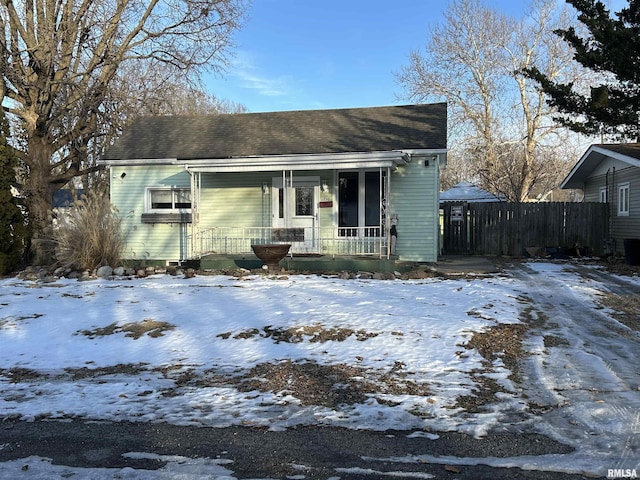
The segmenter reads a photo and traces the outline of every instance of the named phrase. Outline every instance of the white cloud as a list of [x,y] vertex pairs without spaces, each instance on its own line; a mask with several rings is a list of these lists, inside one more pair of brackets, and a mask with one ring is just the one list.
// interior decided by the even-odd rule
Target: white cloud
[[292,80],[290,76],[284,76],[270,77],[262,73],[248,53],[244,52],[240,52],[233,63],[232,70],[228,73],[232,76],[241,80],[241,87],[257,91],[261,95],[273,97],[290,95],[292,88]]

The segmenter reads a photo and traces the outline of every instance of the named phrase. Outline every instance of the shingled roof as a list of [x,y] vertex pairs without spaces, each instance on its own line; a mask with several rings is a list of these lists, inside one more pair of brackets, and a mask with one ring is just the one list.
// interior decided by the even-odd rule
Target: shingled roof
[[625,143],[623,144],[604,144],[596,145],[602,148],[608,150],[628,156],[633,158],[640,159],[640,143]]
[[171,116],[139,117],[101,158],[106,161],[141,159],[218,159],[257,156],[385,151],[423,149],[446,149],[447,134],[447,112],[445,103],[434,104],[322,110],[311,110],[258,113],[226,114],[202,116]]
[[626,143],[622,144],[592,144],[574,166],[570,172],[560,185],[564,189],[583,189],[586,181],[597,166],[607,158],[611,157],[635,167],[640,167],[640,143]]

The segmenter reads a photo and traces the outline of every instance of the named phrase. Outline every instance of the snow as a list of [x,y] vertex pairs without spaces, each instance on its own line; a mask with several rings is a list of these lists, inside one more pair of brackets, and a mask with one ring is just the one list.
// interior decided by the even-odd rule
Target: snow
[[500,195],[495,195],[487,191],[482,189],[471,183],[467,182],[460,182],[448,190],[440,193],[440,202],[470,202],[474,203],[481,202],[498,202],[505,201],[504,196]]
[[[606,338],[606,325],[627,328],[615,321],[608,310],[597,306],[597,298],[608,286],[578,274],[568,265],[532,261],[528,266],[536,288],[525,275],[499,275],[469,279],[381,280],[346,280],[328,276],[198,276],[189,279],[159,274],[148,278],[81,281],[60,279],[51,284],[9,279],[0,280],[0,417],[21,419],[82,417],[99,420],[154,422],[215,427],[250,425],[280,430],[302,424],[377,430],[411,430],[437,442],[437,432],[457,431],[478,437],[505,430],[537,432],[575,448],[574,454],[503,458],[413,457],[386,460],[398,462],[429,462],[453,465],[480,464],[601,475],[604,468],[640,469],[640,378],[637,372],[638,336]],[[214,371],[228,375],[241,374],[261,363],[286,360],[351,365],[386,373],[399,365],[416,383],[429,385],[430,396],[387,394],[338,409],[320,406],[305,406],[288,392],[243,392],[231,386],[179,386],[179,395],[167,396],[181,373]],[[497,324],[520,322],[532,299],[536,306],[530,313],[534,319],[555,314],[545,331],[528,337],[527,397],[508,377],[511,373],[499,359],[490,374],[504,389],[488,410],[471,414],[456,407],[456,397],[474,394],[473,372],[483,368],[483,357],[464,346],[474,334]],[[233,478],[233,467],[218,459],[167,458],[169,464],[158,473],[121,468],[117,477],[107,469],[82,469],[56,466],[36,457],[0,464],[0,479],[13,478],[28,461],[31,478],[64,478],[70,473],[88,478]],[[341,341],[277,342],[264,331],[306,327],[347,328],[372,334],[365,339],[352,335]],[[114,323],[116,328],[147,319],[172,325],[158,336],[133,337],[118,329],[105,336],[95,332]],[[605,323],[602,329],[578,321],[571,311],[561,310],[570,300],[579,302]],[[17,383],[10,380],[12,368],[37,371],[39,378]],[[545,349],[542,334],[552,334],[567,339],[568,343]],[[534,416],[529,411],[529,401],[554,406],[552,412]],[[84,368],[104,372],[98,378],[74,375]],[[114,365],[129,365],[131,371],[109,371]],[[637,289],[640,279],[627,279]]]

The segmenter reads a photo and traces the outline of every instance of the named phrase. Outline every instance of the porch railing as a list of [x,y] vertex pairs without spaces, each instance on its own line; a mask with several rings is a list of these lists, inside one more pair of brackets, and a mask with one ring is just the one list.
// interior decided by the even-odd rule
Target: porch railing
[[197,257],[208,254],[221,254],[236,255],[252,253],[251,244],[278,243],[288,243],[292,245],[290,254],[311,254],[357,256],[362,255],[372,255],[387,256],[387,250],[388,242],[384,231],[379,227],[330,227],[286,228],[264,227],[216,227],[197,230],[194,235],[188,235],[188,251],[192,252],[192,256]]

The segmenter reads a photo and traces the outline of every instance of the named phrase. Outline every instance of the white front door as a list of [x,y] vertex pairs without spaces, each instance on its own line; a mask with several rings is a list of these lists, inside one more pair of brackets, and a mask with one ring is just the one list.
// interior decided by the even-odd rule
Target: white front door
[[292,244],[291,253],[316,253],[317,247],[316,239],[318,223],[318,217],[317,213],[320,181],[319,177],[297,177],[285,174],[281,177],[272,177],[272,225],[275,229],[271,238],[275,241],[284,241]]

